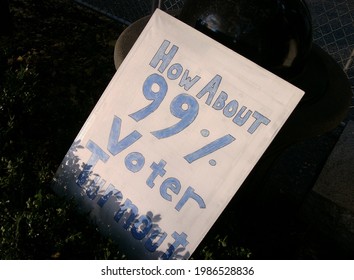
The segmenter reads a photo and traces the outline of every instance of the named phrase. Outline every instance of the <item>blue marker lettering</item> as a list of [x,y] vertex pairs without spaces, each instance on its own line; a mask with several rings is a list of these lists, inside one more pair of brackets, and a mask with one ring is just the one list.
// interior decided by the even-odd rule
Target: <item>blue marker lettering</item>
[[[161,229],[157,226],[152,232],[147,240],[144,245],[146,249],[150,252],[155,252],[157,248],[161,245],[167,236],[167,233],[161,231]],[[157,240],[155,239],[160,238]]]
[[155,180],[157,176],[163,177],[165,175],[166,171],[164,168],[166,165],[167,164],[166,161],[162,160],[160,160],[159,164],[157,164],[154,162],[152,163],[150,167],[153,171],[146,181],[146,184],[151,188],[153,188],[155,184],[154,181]]
[[164,260],[170,259],[173,254],[177,248],[181,245],[184,249],[189,243],[187,240],[187,235],[183,232],[180,234],[179,234],[175,231],[172,235],[172,236],[175,240],[174,242],[162,256],[162,259],[166,259]]
[[210,105],[218,89],[221,82],[222,78],[220,75],[216,75],[200,92],[195,96],[200,99],[207,93],[209,93],[208,97],[205,103],[209,105]]
[[131,233],[135,239],[140,240],[141,240],[148,234],[152,227],[152,222],[150,217],[145,215],[143,215],[139,217],[139,218],[134,224],[134,225],[131,230]]
[[122,122],[120,118],[116,116],[114,116],[114,117],[109,137],[108,145],[107,148],[110,153],[114,156],[116,155],[125,149],[130,146],[143,136],[138,132],[136,130],[131,133],[127,136],[121,140],[119,140],[120,136],[121,126],[121,122]]
[[88,161],[79,175],[77,181],[76,179],[76,183],[79,187],[83,187],[83,186],[87,181],[91,171],[98,162],[98,161],[107,162],[109,158],[109,155],[107,154],[96,144],[93,141],[89,140],[86,146],[86,148],[92,152],[92,154]]
[[97,204],[101,207],[103,207],[109,199],[112,196],[116,198],[116,202],[119,203],[123,198],[123,196],[121,192],[116,189],[114,185],[110,184],[109,185],[105,191],[103,195],[97,202]]
[[128,229],[133,221],[135,220],[138,215],[138,208],[134,205],[130,199],[126,199],[126,201],[121,206],[118,212],[115,214],[114,219],[117,223],[121,219],[125,212],[126,212],[129,210],[130,210],[130,214],[123,225],[124,230],[125,229]]
[[166,192],[169,188],[174,194],[178,194],[179,193],[181,188],[181,184],[179,180],[175,178],[168,178],[161,184],[160,189],[160,193],[163,198],[169,201],[172,201],[172,196]]
[[176,210],[178,211],[182,210],[181,209],[189,199],[192,199],[196,201],[200,209],[206,208],[206,205],[202,197],[195,193],[193,188],[192,187],[188,187],[184,194],[180,200],[175,207]]
[[267,125],[270,123],[270,119],[269,119],[260,113],[256,111],[255,111],[252,116],[253,117],[256,119],[247,131],[251,134],[253,134],[258,127],[262,124]]
[[178,51],[178,47],[174,45],[171,48],[169,52],[167,52],[167,48],[169,47],[170,43],[169,41],[165,40],[164,40],[159,49],[151,61],[150,64],[155,69],[161,60],[161,64],[158,69],[159,73],[163,73],[170,63],[177,52]]

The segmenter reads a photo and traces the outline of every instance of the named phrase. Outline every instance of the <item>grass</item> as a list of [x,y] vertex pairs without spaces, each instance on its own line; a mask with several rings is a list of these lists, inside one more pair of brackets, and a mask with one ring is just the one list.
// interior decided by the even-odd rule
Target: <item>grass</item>
[[74,203],[63,200],[55,195],[49,187],[54,174],[62,158],[114,72],[112,42],[119,34],[123,27],[102,19],[68,1],[12,1],[10,6],[13,18],[14,28],[12,36],[1,37],[0,115],[0,189],[2,194],[0,200],[0,259],[49,259],[53,258],[72,259],[108,259],[124,258],[115,244],[101,236],[95,226],[90,224],[86,218],[77,214]]

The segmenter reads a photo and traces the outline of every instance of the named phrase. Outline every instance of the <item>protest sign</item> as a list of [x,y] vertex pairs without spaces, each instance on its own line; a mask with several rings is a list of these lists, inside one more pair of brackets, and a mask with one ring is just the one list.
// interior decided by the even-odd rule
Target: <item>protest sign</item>
[[57,172],[53,186],[57,192],[75,198],[83,211],[87,211],[104,233],[109,235],[121,245],[130,259],[188,259],[245,179],[302,97],[303,92],[285,81],[162,11],[157,9],[140,36],[114,76],[73,143]]

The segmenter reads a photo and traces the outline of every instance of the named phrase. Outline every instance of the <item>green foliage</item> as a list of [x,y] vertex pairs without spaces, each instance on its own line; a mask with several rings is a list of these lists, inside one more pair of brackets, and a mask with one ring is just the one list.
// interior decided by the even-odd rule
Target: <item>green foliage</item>
[[206,245],[203,245],[198,253],[198,258],[207,260],[228,259],[252,259],[252,253],[249,249],[239,245],[240,244],[235,244],[235,240],[230,240],[228,236],[229,235],[221,236],[221,234],[216,234],[211,241],[208,241]]
[[9,68],[3,75],[0,99],[0,113],[1,111],[0,128],[1,141],[0,152],[1,156],[0,163],[0,168],[2,175],[0,179],[0,188],[6,200],[10,199],[7,192],[2,189],[12,185],[13,192],[17,192],[23,188],[23,184],[26,180],[29,171],[26,167],[26,161],[31,150],[29,141],[24,139],[26,132],[33,109],[33,101],[36,97],[36,93],[37,74],[30,64],[30,56],[27,60],[20,56],[16,58],[8,57]]
[[[76,207],[72,202],[63,200],[54,194],[50,188],[50,183],[56,167],[54,161],[50,156],[49,146],[45,144],[45,140],[37,125],[42,121],[37,117],[45,115],[41,99],[39,74],[36,68],[38,54],[35,50],[22,55],[13,57],[7,52],[7,70],[3,73],[0,100],[0,134],[1,138],[0,152],[1,156],[0,161],[0,190],[2,194],[0,200],[0,259],[48,259],[52,258],[75,259],[107,259],[124,258],[114,243],[102,237],[96,228],[88,223],[86,217],[78,214]],[[40,128],[45,131],[45,126]]]

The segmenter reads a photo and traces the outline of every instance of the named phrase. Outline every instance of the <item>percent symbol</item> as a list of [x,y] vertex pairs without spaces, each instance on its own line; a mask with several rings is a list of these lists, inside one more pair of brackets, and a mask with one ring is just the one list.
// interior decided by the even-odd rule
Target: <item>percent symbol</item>
[[[232,136],[232,135],[229,134],[217,139],[197,150],[183,157],[189,163],[191,163],[201,158],[213,153],[218,150],[230,144],[237,139]],[[202,133],[206,138],[209,134],[205,132],[207,131],[203,129]],[[210,164],[214,166],[216,163],[213,159],[212,161],[211,159]]]

